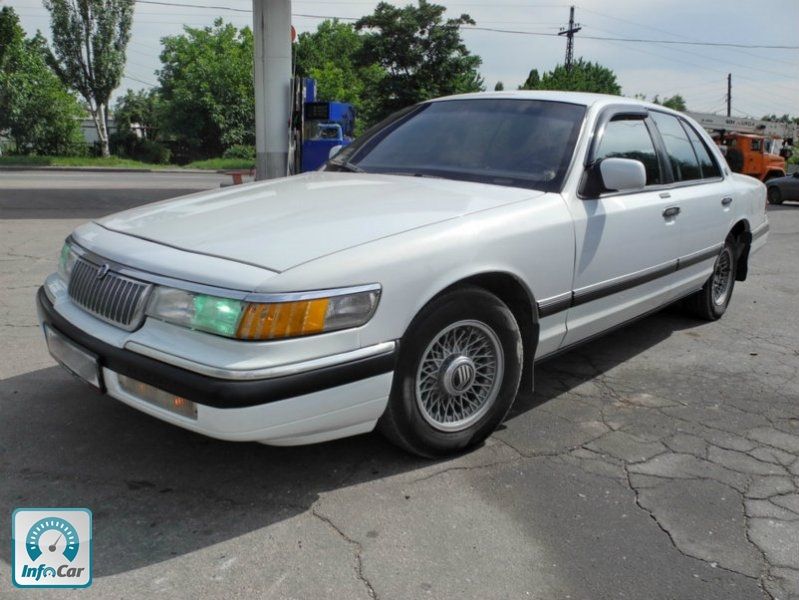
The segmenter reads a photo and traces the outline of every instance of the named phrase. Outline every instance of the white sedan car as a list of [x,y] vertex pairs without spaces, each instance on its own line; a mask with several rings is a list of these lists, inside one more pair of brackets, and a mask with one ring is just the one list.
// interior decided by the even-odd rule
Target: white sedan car
[[408,451],[428,456],[452,453],[480,443],[503,421],[521,385],[530,389],[534,362],[681,299],[702,319],[718,319],[728,306],[735,282],[746,279],[749,257],[767,241],[766,187],[755,179],[731,173],[717,147],[696,122],[667,108],[618,97],[560,92],[513,92],[463,95],[417,104],[387,119],[334,156],[320,172],[195,194],[126,211],[79,226],[65,242],[58,272],[49,277],[38,294],[39,313],[50,352],[65,368],[117,399],[165,421],[215,438],[283,445],[311,443],[372,431],[375,427]]

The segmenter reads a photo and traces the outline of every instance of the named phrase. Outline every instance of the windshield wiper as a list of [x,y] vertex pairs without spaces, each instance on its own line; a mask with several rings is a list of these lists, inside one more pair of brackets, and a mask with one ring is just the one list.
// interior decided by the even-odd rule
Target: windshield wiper
[[423,178],[446,179],[446,178],[439,175],[421,172],[407,171],[387,171],[383,174],[389,175],[406,176]]
[[357,173],[364,173],[365,171],[361,168],[354,164],[348,161],[346,162],[335,162],[331,161],[330,164],[342,170]]

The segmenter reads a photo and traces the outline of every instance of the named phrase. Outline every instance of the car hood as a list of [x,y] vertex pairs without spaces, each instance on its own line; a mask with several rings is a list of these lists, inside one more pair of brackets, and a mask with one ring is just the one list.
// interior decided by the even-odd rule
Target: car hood
[[313,259],[406,231],[540,195],[540,192],[516,188],[429,178],[358,173],[317,172],[309,174],[209,191],[140,207],[100,219],[95,222],[107,229],[188,251],[224,258],[280,272]]

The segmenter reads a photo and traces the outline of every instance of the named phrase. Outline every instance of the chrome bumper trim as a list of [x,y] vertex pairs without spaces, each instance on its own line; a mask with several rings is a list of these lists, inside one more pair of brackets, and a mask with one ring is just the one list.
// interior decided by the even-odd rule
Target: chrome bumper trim
[[125,349],[171,365],[214,378],[239,381],[245,381],[269,379],[299,374],[315,370],[391,353],[395,351],[397,345],[396,341],[385,342],[351,351],[287,364],[250,370],[229,369],[211,366],[175,356],[134,341],[130,341],[125,344]]

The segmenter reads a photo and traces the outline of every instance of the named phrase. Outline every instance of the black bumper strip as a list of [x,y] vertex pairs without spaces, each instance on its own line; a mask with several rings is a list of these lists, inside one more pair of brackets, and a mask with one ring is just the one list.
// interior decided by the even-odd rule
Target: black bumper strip
[[200,404],[220,408],[238,408],[265,404],[319,391],[394,371],[398,347],[392,352],[304,373],[262,380],[234,381],[210,377],[180,368],[106,343],[75,327],[55,310],[41,287],[37,295],[39,314],[43,321],[74,342],[97,355],[102,365],[116,372]]
[[675,262],[642,274],[619,281],[608,284],[601,287],[580,292],[575,291],[572,306],[576,306],[617,293],[624,291],[643,284],[652,281],[676,271],[677,267],[677,260]]
[[686,268],[718,256],[723,248],[723,244],[718,246],[714,247],[690,256],[680,258],[678,261],[678,270]]
[[[539,318],[550,316],[571,308],[617,293],[633,288],[710,259],[717,256],[721,250],[722,246],[716,246],[689,256],[682,257],[660,268],[636,276],[630,277],[588,290],[581,291],[572,291],[571,297],[567,296],[554,302],[546,302],[537,304]],[[768,224],[760,228],[763,230],[753,234],[753,239],[762,235],[768,230]]]
[[571,307],[573,300],[573,292],[569,295],[567,295],[562,298],[552,302],[544,303],[538,302],[538,309],[539,317],[546,317],[558,313]]

